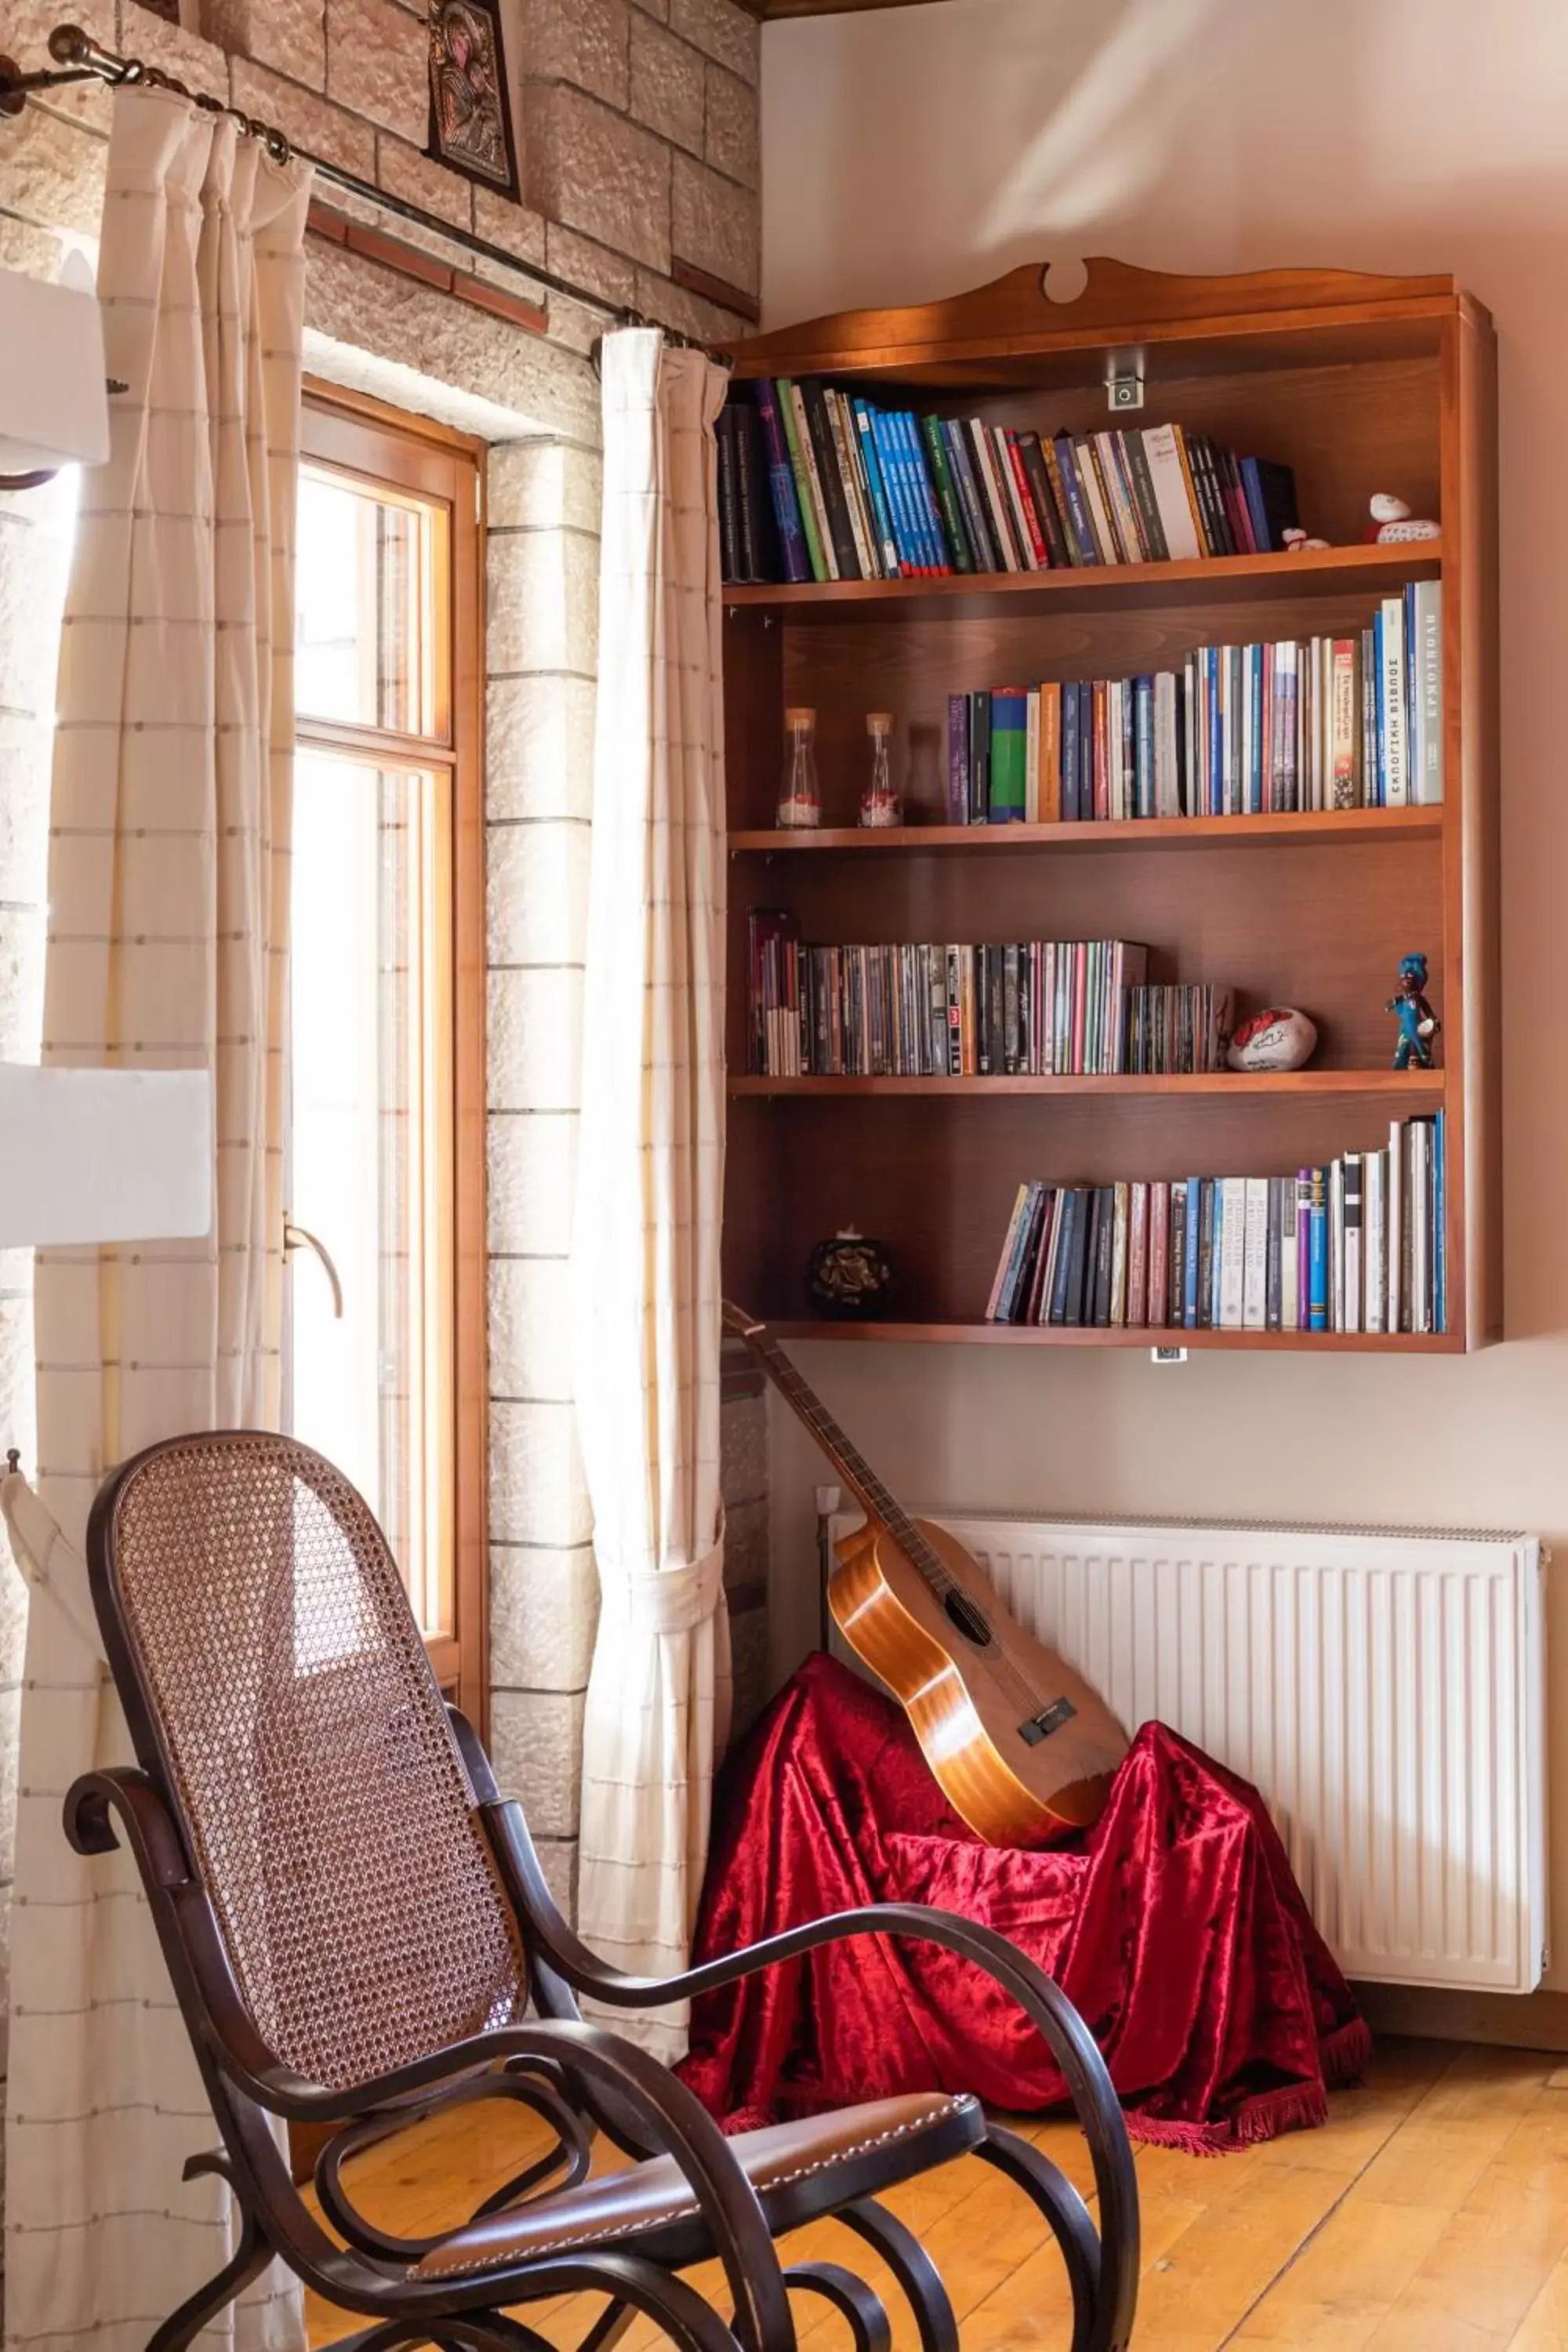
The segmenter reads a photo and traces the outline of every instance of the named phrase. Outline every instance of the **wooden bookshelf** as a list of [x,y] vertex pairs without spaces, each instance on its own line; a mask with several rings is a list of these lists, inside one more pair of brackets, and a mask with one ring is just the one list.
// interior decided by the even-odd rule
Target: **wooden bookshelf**
[[[1053,303],[1032,267],[959,299],[912,309],[843,314],[752,340],[736,354],[740,375],[818,375],[911,405],[1056,432],[1107,425],[1107,364],[1142,354],[1145,425],[1173,421],[1292,465],[1306,527],[1334,543],[1318,551],[1058,572],[727,590],[724,661],[731,847],[726,1289],[792,1336],[852,1340],[1453,1354],[1501,1336],[1497,887],[1495,352],[1489,319],[1452,280],[1295,270],[1214,279],[1160,275],[1097,260],[1077,301]],[[1022,679],[1121,675],[1177,665],[1202,645],[1355,631],[1406,581],[1442,579],[1446,799],[1442,807],[1087,824],[953,828],[943,822],[946,696]],[[1386,1141],[1389,1118],[1442,1106],[1446,1113],[1449,1329],[1438,1337],[999,1328],[981,1319],[1016,1187],[1026,1176],[1063,1182],[1283,1172]],[[1297,1003],[1319,1022],[1321,1047],[1310,1069],[1286,1077],[773,1079],[745,1075],[745,930],[750,906],[786,907],[816,940],[1124,937],[1151,944],[1152,978],[1228,982],[1247,1005]],[[892,1319],[864,1326],[810,1318],[805,1273],[815,1243],[851,1223],[887,1244],[900,1276]],[[1426,951],[1442,1032],[1435,1073],[1394,1074],[1388,1014],[1400,956]],[[813,706],[827,823],[817,834],[774,830],[785,706]],[[865,711],[896,713],[909,822],[884,835],[854,827],[866,760]],[[1367,499],[1392,488],[1442,521],[1442,540],[1394,548],[1364,544]]]

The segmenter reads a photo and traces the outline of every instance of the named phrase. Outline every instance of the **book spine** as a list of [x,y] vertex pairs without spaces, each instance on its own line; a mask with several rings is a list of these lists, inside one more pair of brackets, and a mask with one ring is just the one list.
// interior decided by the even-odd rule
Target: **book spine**
[[1245,1329],[1267,1328],[1269,1255],[1269,1212],[1270,1181],[1266,1178],[1247,1178],[1244,1184],[1243,1305],[1242,1325]]
[[1148,560],[1130,481],[1121,446],[1121,436],[1103,430],[1094,436],[1096,455],[1108,508],[1126,562],[1136,562]]
[[1268,1210],[1266,1244],[1264,1328],[1278,1332],[1287,1328],[1284,1321],[1285,1235],[1285,1202],[1289,1179],[1275,1178],[1268,1180]]
[[1100,563],[1112,566],[1125,560],[1106,503],[1092,435],[1073,436],[1072,447],[1081,490],[1090,520],[1091,532]]
[[1124,1328],[1129,1321],[1131,1187],[1126,1181],[1118,1181],[1112,1189],[1112,1210],[1110,1224],[1110,1260],[1107,1321],[1111,1328]]
[[937,496],[931,478],[919,425],[912,412],[900,412],[900,422],[904,434],[918,508],[923,525],[931,570],[935,576],[950,573],[953,568],[953,557],[946,543],[946,536]]
[[1201,552],[1194,518],[1189,500],[1185,475],[1174,426],[1167,425],[1144,429],[1139,436],[1147,466],[1169,561],[1194,561]]
[[1157,1328],[1166,1328],[1170,1323],[1172,1205],[1173,1187],[1162,1179],[1150,1188],[1149,1219],[1150,1223],[1147,1324]]
[[1006,428],[1001,435],[1002,448],[1010,469],[1014,508],[1026,536],[1035,569],[1045,570],[1050,568],[1050,556],[1043,524],[1036,511],[1032,490],[1016,432]]
[[1218,1321],[1224,1233],[1224,1197],[1220,1181],[1213,1178],[1200,1179],[1199,1263],[1198,1275],[1198,1328],[1215,1328]]
[[991,781],[991,697],[987,692],[976,691],[969,697],[970,727],[969,792],[968,822],[981,824],[988,821]]
[[1170,551],[1156,496],[1142,431],[1133,428],[1119,436],[1123,449],[1139,520],[1140,532],[1150,560],[1162,562],[1170,560]]
[[1169,1276],[1167,1298],[1166,1327],[1177,1328],[1185,1327],[1187,1240],[1190,1187],[1187,1180],[1178,1180],[1171,1184],[1168,1223],[1168,1247]]
[[734,436],[735,411],[727,404],[719,414],[716,429],[719,515],[722,578],[727,582],[739,582],[744,577],[739,531],[739,502],[737,494]]
[[803,390],[799,384],[779,380],[781,399],[788,393],[784,415],[792,457],[799,482],[803,483],[803,508],[806,516],[806,531],[814,566],[820,581],[837,580],[840,575],[830,533]]
[[976,568],[939,419],[926,414],[920,419],[941,514],[957,572],[972,573]]
[[965,420],[976,476],[983,492],[993,540],[1000,558],[1000,569],[1014,573],[1026,568],[1015,535],[987,429],[979,419]]
[[1061,707],[1062,750],[1061,754],[1061,814],[1064,821],[1080,821],[1082,816],[1079,793],[1079,780],[1080,762],[1079,730],[1079,697],[1077,682],[1069,682],[1062,688]]
[[1309,1216],[1309,1255],[1308,1274],[1309,1330],[1322,1331],[1329,1329],[1329,1223],[1325,1171],[1320,1167],[1311,1170]]
[[1037,824],[1040,819],[1041,792],[1041,689],[1036,688],[1028,690],[1026,697],[1025,798],[1024,817],[1026,823]]
[[1358,803],[1357,775],[1358,723],[1356,705],[1357,648],[1353,639],[1336,639],[1332,645],[1332,737],[1331,804],[1335,810],[1354,807]]
[[1017,444],[1029,485],[1032,499],[1044,534],[1049,564],[1053,568],[1068,568],[1071,561],[1066,530],[1038,434],[1030,430],[1017,435]]
[[891,579],[900,576],[902,569],[868,405],[861,397],[854,398],[851,407],[884,575]]
[[1433,1125],[1433,1185],[1434,1329],[1440,1334],[1447,1329],[1446,1204],[1447,1201],[1446,1150],[1447,1137],[1447,1113],[1440,1109],[1435,1115]]
[[1210,538],[1204,503],[1200,498],[1195,478],[1195,463],[1190,441],[1181,426],[1172,426],[1200,556],[1210,558],[1219,552]]
[[1065,434],[1056,436],[1049,446],[1063,484],[1067,516],[1079,564],[1091,567],[1101,562],[1087,501],[1079,474],[1076,453],[1071,436]]
[[1361,1331],[1363,1292],[1363,1204],[1362,1160],[1358,1154],[1346,1154],[1343,1163],[1343,1254],[1342,1328],[1350,1334]]
[[1029,529],[1029,517],[1014,467],[1008,436],[1003,427],[987,428],[992,456],[1006,515],[1024,571],[1040,570],[1044,564],[1043,541],[1037,547],[1036,534]]
[[824,406],[833,441],[833,451],[845,497],[848,523],[860,577],[869,580],[880,577],[880,562],[867,509],[861,500],[857,440],[843,396],[830,387],[824,390]]
[[1026,1183],[1020,1183],[995,1271],[984,1319],[991,1323],[1002,1319],[999,1311],[1018,1232],[1032,1188]]
[[1387,1160],[1385,1151],[1367,1152],[1363,1161],[1363,1250],[1364,1265],[1364,1328],[1370,1333],[1383,1333],[1386,1328],[1386,1183]]
[[1218,1310],[1215,1319],[1216,1328],[1234,1330],[1244,1328],[1247,1281],[1247,1191],[1245,1179],[1224,1179],[1219,1181],[1219,1226]]
[[1134,1182],[1130,1188],[1124,1317],[1125,1323],[1131,1328],[1142,1328],[1148,1323],[1149,1269],[1149,1213],[1151,1187],[1145,1182]]
[[1192,1178],[1186,1181],[1184,1257],[1184,1295],[1182,1322],[1185,1328],[1198,1328],[1201,1273],[1201,1244],[1203,1216],[1203,1180]]
[[941,431],[947,449],[950,469],[956,485],[977,572],[995,572],[1005,568],[995,548],[981,485],[977,478],[967,434],[962,420],[941,420]]
[[804,529],[798,493],[773,382],[762,378],[755,388],[767,461],[769,480],[786,581],[805,583],[814,574]]
[[1058,682],[1043,682],[1039,689],[1039,764],[1038,820],[1048,824],[1060,822],[1063,815],[1062,787],[1063,746],[1062,740],[1063,689]]
[[1025,689],[1006,688],[994,692],[991,698],[991,771],[986,814],[990,823],[1023,822],[1026,808],[1027,700]]
[[809,446],[839,579],[847,581],[861,577],[850,520],[847,494],[841,472],[829,410],[822,383],[812,379],[802,386]]
[[1391,807],[1409,805],[1408,740],[1406,720],[1404,599],[1395,597],[1384,599],[1381,607],[1383,663],[1383,714],[1385,740],[1386,783],[1385,804]]
[[969,815],[969,712],[967,698],[961,693],[948,697],[947,822],[952,825],[967,824]]
[[921,570],[899,452],[888,414],[868,405],[868,418],[881,475],[898,557],[900,576],[915,576]]
[[1440,805],[1444,798],[1442,672],[1442,584],[1437,582],[1416,582],[1413,593],[1414,623],[1411,658],[1415,667],[1416,726],[1418,756],[1413,778],[1412,800],[1425,806]]

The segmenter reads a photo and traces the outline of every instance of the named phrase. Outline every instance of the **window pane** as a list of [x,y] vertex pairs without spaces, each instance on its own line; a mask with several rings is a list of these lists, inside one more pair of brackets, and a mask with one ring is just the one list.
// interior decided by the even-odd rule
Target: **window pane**
[[297,609],[296,699],[300,718],[378,727],[408,733],[431,733],[437,723],[427,614],[431,608],[435,534],[427,509],[379,499],[342,478],[305,469],[300,486]]
[[298,757],[294,831],[290,1219],[326,1245],[342,1280],[342,1314],[336,1318],[327,1273],[302,1246],[293,1252],[290,1293],[291,1427],[358,1486],[385,1530],[426,1633],[446,1630],[451,1618],[445,1505],[448,1463],[449,1219],[444,1214],[449,1108],[448,999],[437,930],[447,891],[446,779],[428,772],[392,771],[310,748]]

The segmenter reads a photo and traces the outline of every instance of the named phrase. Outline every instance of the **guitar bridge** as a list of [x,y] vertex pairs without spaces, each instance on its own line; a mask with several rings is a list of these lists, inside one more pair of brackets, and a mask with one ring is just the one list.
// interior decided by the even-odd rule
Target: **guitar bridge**
[[1018,1726],[1019,1735],[1029,1746],[1038,1745],[1073,1717],[1077,1711],[1065,1695]]

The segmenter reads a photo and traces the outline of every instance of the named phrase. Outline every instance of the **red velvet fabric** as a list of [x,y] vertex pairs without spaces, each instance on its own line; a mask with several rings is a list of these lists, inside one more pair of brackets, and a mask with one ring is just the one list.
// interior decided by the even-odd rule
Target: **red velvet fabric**
[[[897,1706],[820,1654],[792,1677],[725,1773],[695,1946],[700,1961],[838,1909],[886,1900],[924,1902],[987,1923],[1011,1938],[1059,1982],[1096,2034],[1135,2137],[1216,2152],[1324,2119],[1326,2088],[1357,2077],[1371,2046],[1345,1981],[1309,1916],[1279,1840],[1256,1791],[1158,1723],[1139,1731],[1097,1828],[1051,1851],[1001,1851],[981,1844],[949,1809]],[[916,2089],[973,2092],[1002,2111],[1043,2110],[1066,2097],[1042,2039],[973,1965],[931,1946],[861,1937],[769,1970],[697,2002],[684,2078],[729,2130]]]

